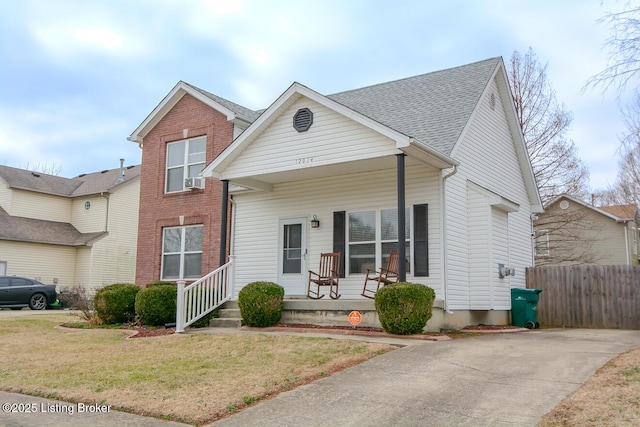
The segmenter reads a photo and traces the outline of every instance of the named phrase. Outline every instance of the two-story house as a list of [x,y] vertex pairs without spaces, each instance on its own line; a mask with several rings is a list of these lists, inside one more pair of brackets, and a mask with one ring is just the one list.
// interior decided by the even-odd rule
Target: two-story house
[[135,270],[140,166],[124,166],[121,160],[121,167],[67,178],[0,165],[0,275],[14,275],[38,278],[41,282],[65,286],[82,285],[92,290],[115,282],[134,282]]
[[[218,278],[226,284],[213,293],[216,297],[234,299],[245,284],[260,280],[273,281],[285,287],[285,298],[304,299],[307,293],[307,271],[317,268],[321,253],[340,253],[340,301],[328,301],[329,305],[352,301],[368,302],[361,292],[367,269],[382,266],[393,248],[399,252],[401,279],[431,286],[436,292],[436,326],[508,322],[511,287],[525,287],[524,269],[532,264],[531,214],[543,210],[522,133],[519,126],[502,58],[492,58],[475,63],[326,96],[296,82],[259,114],[180,81],[128,138],[143,147],[140,221],[137,277],[139,283],[157,279],[192,281],[217,269],[234,272]],[[209,286],[209,277],[192,286]]]
[[595,207],[566,194],[551,201],[546,207],[544,213],[538,215],[534,223],[536,265],[565,265],[588,264],[613,265],[637,265],[639,261],[640,246],[639,237],[640,212],[635,205],[620,205]]

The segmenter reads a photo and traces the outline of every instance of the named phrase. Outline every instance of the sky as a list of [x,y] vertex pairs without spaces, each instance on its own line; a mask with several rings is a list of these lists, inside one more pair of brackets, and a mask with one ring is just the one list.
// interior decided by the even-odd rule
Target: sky
[[629,2],[612,0],[465,0],[317,0],[188,0],[0,0],[0,164],[16,167],[50,169],[65,177],[119,167],[120,157],[129,165],[141,162],[140,147],[126,139],[180,80],[252,109],[266,108],[295,81],[325,95],[501,56],[507,64],[514,50],[524,54],[531,47],[541,63],[547,64],[547,74],[559,102],[574,116],[569,136],[589,170],[592,190],[602,189],[615,183],[619,140],[625,128],[619,107],[629,100],[632,86],[625,91],[582,90],[590,77],[607,67],[608,52],[605,45],[611,31],[597,20],[607,12],[624,10]]

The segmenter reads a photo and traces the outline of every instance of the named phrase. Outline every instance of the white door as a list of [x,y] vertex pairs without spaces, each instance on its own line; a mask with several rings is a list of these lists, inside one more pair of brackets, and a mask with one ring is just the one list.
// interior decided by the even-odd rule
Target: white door
[[306,243],[307,236],[306,230],[307,218],[293,218],[279,221],[279,241],[278,272],[278,284],[282,286],[285,290],[285,295],[290,296],[299,295],[301,296],[306,294],[305,284],[307,270],[306,263],[307,244]]

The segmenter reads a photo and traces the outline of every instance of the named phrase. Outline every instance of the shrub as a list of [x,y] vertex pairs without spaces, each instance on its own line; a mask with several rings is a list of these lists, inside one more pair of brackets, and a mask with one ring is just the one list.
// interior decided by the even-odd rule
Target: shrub
[[239,293],[238,298],[238,303],[243,320],[246,325],[256,327],[265,327],[272,326],[278,323],[282,316],[284,295],[284,288],[272,282],[252,282],[243,287]]
[[167,323],[174,323],[176,320],[177,297],[176,286],[172,284],[166,285],[157,284],[151,286],[147,285],[147,287],[139,292],[135,299],[135,311],[138,316],[141,323],[146,325],[155,326],[163,325]]
[[157,286],[172,286],[176,287],[176,284],[173,282],[165,281],[157,280],[159,281],[154,281],[149,283],[145,285],[145,289],[146,288]]
[[106,286],[98,290],[95,295],[93,301],[95,310],[99,318],[106,324],[123,323],[128,322],[133,320],[135,316],[135,304],[136,294],[140,291],[140,287],[134,284],[121,283]]
[[91,320],[96,314],[93,308],[93,303],[92,299],[89,295],[88,289],[81,285],[75,285],[69,289],[65,289],[60,292],[58,296],[63,308],[68,308],[80,311],[79,317],[85,320]]
[[376,293],[375,300],[375,305],[381,325],[386,332],[399,335],[405,335],[419,333],[423,330],[427,322],[432,317],[432,307],[435,297],[435,293],[433,289],[424,285],[402,282],[385,286]]

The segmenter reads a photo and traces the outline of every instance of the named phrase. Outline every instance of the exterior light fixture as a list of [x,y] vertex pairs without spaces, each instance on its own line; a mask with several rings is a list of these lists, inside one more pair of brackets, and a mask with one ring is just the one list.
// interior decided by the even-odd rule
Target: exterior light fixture
[[313,219],[309,222],[311,222],[311,228],[319,228],[320,224],[320,222],[316,215],[313,215]]

